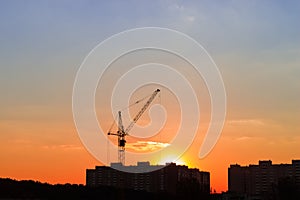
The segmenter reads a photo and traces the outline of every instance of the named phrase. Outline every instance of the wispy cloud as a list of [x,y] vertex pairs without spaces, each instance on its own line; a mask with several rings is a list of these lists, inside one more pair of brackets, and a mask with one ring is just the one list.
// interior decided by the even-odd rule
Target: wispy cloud
[[166,147],[170,145],[169,143],[156,142],[152,141],[138,141],[134,143],[128,143],[126,147],[129,149],[131,149],[137,151],[152,151],[160,149]]
[[234,126],[244,126],[248,125],[257,126],[263,126],[265,124],[262,120],[258,119],[245,119],[241,120],[231,120],[227,121],[227,124]]
[[236,140],[241,141],[243,141],[251,139],[251,137],[245,136],[241,137],[236,138]]
[[70,144],[62,144],[60,145],[43,145],[42,147],[43,149],[52,150],[59,150],[57,149],[62,150],[80,150],[84,148],[81,146],[74,145]]
[[184,11],[185,7],[182,5],[178,5],[180,4],[173,2],[175,3],[170,4],[168,7],[168,9],[175,11]]
[[195,21],[195,17],[193,16],[186,16],[186,20],[190,22],[191,22]]
[[172,3],[168,6],[169,11],[174,14],[178,17],[179,17],[178,19],[184,22],[188,22],[190,23],[194,22],[196,18],[196,13],[198,13],[194,11],[193,8],[184,6],[185,5],[181,5],[176,2]]

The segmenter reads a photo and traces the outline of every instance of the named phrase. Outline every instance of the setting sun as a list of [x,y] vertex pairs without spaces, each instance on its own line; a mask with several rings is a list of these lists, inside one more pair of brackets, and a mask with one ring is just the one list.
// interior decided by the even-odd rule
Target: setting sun
[[167,163],[176,163],[176,165],[184,165],[189,166],[188,162],[187,162],[181,157],[182,158],[177,158],[176,155],[167,155],[169,156],[165,156],[158,161],[157,163],[161,165],[163,165]]

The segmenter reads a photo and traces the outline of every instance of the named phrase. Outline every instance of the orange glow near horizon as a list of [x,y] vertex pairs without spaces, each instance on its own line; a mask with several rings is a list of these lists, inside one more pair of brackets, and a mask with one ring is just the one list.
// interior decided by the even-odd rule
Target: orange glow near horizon
[[[88,168],[93,168],[97,165],[103,165],[99,161],[95,160],[84,148],[79,139],[72,121],[69,121],[69,127],[60,122],[52,122],[53,128],[46,130],[46,124],[26,123],[22,123],[22,128],[18,128],[11,122],[1,123],[2,130],[8,132],[12,135],[23,133],[24,137],[7,138],[7,142],[1,144],[0,149],[4,153],[0,154],[1,163],[0,167],[1,177],[8,177],[18,179],[31,179],[43,182],[56,183],[70,183],[85,184],[85,170]],[[299,159],[299,155],[298,140],[283,140],[279,137],[271,140],[258,137],[233,137],[228,133],[246,131],[244,125],[240,127],[233,127],[232,123],[227,122],[224,128],[222,136],[211,153],[205,158],[201,160],[198,157],[199,149],[203,136],[198,136],[192,145],[188,150],[179,160],[175,161],[178,164],[183,164],[193,168],[195,167],[211,173],[211,187],[219,192],[227,190],[227,169],[230,164],[238,163],[242,165],[255,164],[262,159],[270,159],[275,163],[290,163],[292,159]],[[168,156],[156,161],[163,163],[174,160],[172,156]],[[50,137],[45,143],[40,134],[42,131]],[[24,130],[28,130],[26,133],[32,135],[35,140],[26,138]],[[276,134],[276,127],[277,133],[281,130],[276,126],[272,132]],[[247,131],[256,131],[257,128],[251,125],[252,129]],[[259,127],[260,131],[265,131],[263,127]],[[58,139],[60,134],[64,134],[61,139]],[[69,141],[63,145],[62,141]],[[55,135],[50,134],[56,131]]]
[[[85,184],[85,170],[103,164],[95,159],[84,147],[79,138],[71,116],[61,115],[61,118],[45,122],[39,110],[32,110],[32,116],[39,116],[42,120],[22,121],[0,121],[1,131],[8,133],[7,139],[1,142],[0,148],[1,154],[0,176],[13,178],[18,180],[25,179],[31,179],[55,184],[58,183],[68,183]],[[152,159],[151,164],[164,164],[172,161],[180,165],[186,165],[191,168],[199,168],[200,170],[210,172],[212,190],[219,192],[227,190],[227,169],[229,165],[237,163],[242,165],[255,164],[260,160],[266,159],[271,160],[275,163],[290,163],[292,159],[299,159],[299,143],[300,139],[298,135],[292,139],[281,134],[286,131],[295,132],[298,130],[288,129],[271,121],[260,119],[231,119],[230,115],[225,124],[221,137],[209,155],[202,159],[198,157],[200,147],[204,138],[208,123],[201,123],[198,133],[189,149],[176,161],[176,155],[163,155],[159,158]],[[171,118],[167,128],[157,135],[152,137],[153,141],[159,142],[160,148],[167,144],[174,137],[173,126],[176,131],[179,125],[171,126],[176,119]],[[128,146],[137,140],[129,137],[128,138]],[[61,110],[52,110],[47,113],[61,112]],[[144,119],[145,124],[149,119],[147,114]],[[64,109],[63,113],[70,113],[72,112]],[[117,160],[111,160],[112,163]],[[264,133],[265,137],[261,137]]]
[[[20,120],[4,120],[0,121],[0,125],[1,131],[7,133],[6,138],[0,141],[0,158],[1,162],[0,169],[0,176],[18,179],[31,179],[43,182],[56,183],[68,183],[85,184],[85,170],[103,164],[95,159],[84,147],[80,140],[72,118],[72,114],[71,108],[64,108],[48,109],[41,113],[41,108],[26,108],[18,107],[19,112],[28,112],[27,118]],[[152,164],[164,164],[168,162],[174,162],[180,165],[186,165],[191,168],[199,168],[200,170],[210,172],[211,184],[212,189],[218,192],[227,191],[227,169],[230,164],[238,163],[242,165],[255,164],[260,160],[264,159],[271,160],[275,163],[290,163],[292,159],[299,159],[300,152],[299,147],[300,137],[296,134],[298,130],[291,123],[291,127],[282,125],[270,120],[259,118],[244,119],[234,117],[235,112],[230,112],[219,140],[209,155],[202,159],[198,157],[200,147],[208,127],[210,115],[204,109],[199,126],[198,132],[191,145],[183,155],[177,160],[176,154],[172,155],[161,155],[161,157],[150,160]],[[140,152],[152,150],[155,151],[168,145],[172,141],[178,128],[178,118],[179,114],[175,112],[174,105],[169,105],[165,95],[161,102],[170,112],[165,126],[160,132],[153,136],[143,140],[129,136],[127,138],[128,151],[136,151]],[[138,125],[142,126],[150,122],[150,117],[146,112]],[[105,127],[109,127],[111,122],[100,117]],[[287,137],[284,135],[287,131],[291,134],[293,133],[296,137]],[[114,137],[109,139],[115,143],[118,139]],[[112,163],[118,160],[111,160]],[[139,144],[135,147],[133,144]],[[129,159],[126,163],[130,163]]]
[[159,164],[164,165],[167,163],[176,163],[176,165],[184,165],[189,166],[188,161],[187,163],[185,159],[181,157],[182,158],[176,158],[178,157],[174,154],[175,155],[168,155],[163,157],[159,159],[160,160],[156,162]]

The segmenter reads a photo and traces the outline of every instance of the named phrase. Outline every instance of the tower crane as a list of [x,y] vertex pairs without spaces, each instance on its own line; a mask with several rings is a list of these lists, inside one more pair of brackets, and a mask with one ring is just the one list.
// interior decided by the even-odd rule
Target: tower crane
[[[125,163],[125,146],[126,142],[125,137],[130,134],[128,134],[131,129],[132,129],[134,125],[142,115],[149,106],[156,96],[160,91],[160,89],[156,89],[151,95],[147,101],[141,109],[136,115],[126,129],[125,130],[123,124],[122,120],[122,116],[121,111],[118,111],[118,129],[117,133],[116,133],[111,132],[112,127],[108,132],[108,135],[113,135],[118,137],[118,161],[124,165]],[[141,100],[136,102],[134,103],[139,103]]]

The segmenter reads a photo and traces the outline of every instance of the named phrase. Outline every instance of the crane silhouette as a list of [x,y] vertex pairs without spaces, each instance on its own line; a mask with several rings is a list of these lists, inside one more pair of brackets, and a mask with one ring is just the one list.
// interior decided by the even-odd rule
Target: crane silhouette
[[[117,133],[110,132],[113,127],[114,126],[112,126],[108,132],[108,135],[113,135],[118,137],[118,162],[122,163],[122,165],[125,165],[125,151],[126,137],[131,129],[132,129],[134,125],[142,115],[149,106],[156,96],[160,91],[160,89],[156,89],[151,95],[147,101],[133,119],[126,129],[124,129],[124,127],[122,119],[122,115],[121,111],[118,111],[118,129]],[[140,103],[144,98],[140,100],[135,102],[134,104]]]

